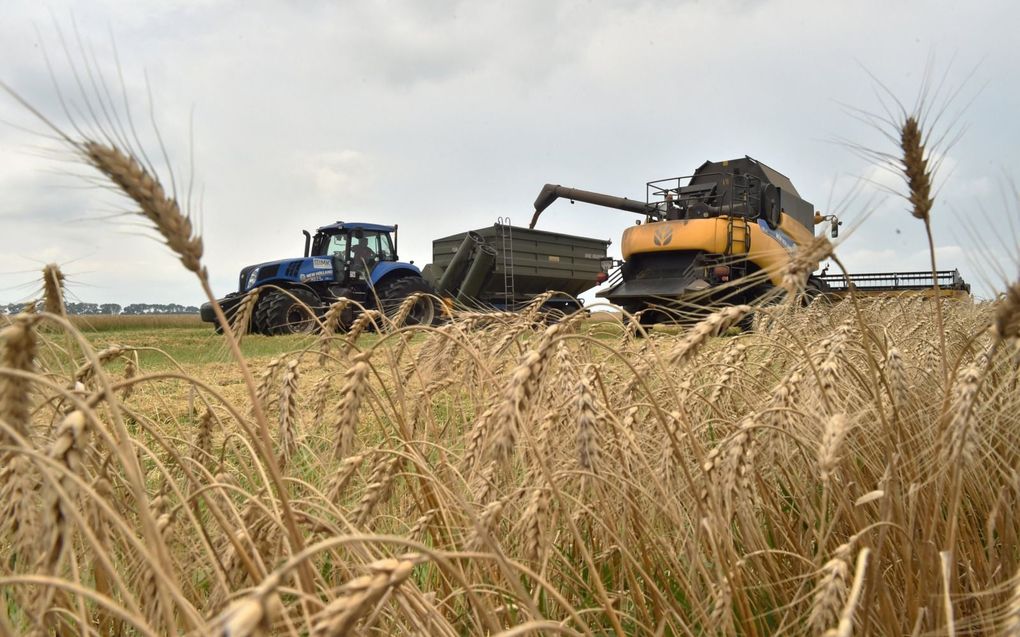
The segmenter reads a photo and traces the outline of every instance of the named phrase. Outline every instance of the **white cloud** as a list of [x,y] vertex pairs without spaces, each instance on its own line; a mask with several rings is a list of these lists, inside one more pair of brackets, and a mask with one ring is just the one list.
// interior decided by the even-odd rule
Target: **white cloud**
[[317,196],[324,201],[343,201],[352,199],[370,191],[376,185],[370,159],[361,152],[349,150],[319,152],[296,158],[294,163],[297,167],[295,171],[295,178],[310,180]]

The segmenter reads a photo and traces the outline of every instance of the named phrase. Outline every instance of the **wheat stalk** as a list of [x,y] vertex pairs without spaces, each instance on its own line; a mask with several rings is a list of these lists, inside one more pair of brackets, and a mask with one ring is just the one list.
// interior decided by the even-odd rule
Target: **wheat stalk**
[[255,401],[259,404],[265,406],[268,402],[269,396],[277,373],[282,363],[282,358],[273,358],[266,366],[261,375],[255,393]]
[[83,412],[76,410],[66,416],[58,427],[53,441],[47,453],[49,458],[62,466],[64,471],[57,480],[63,496],[51,487],[46,490],[45,498],[44,520],[41,526],[44,533],[41,555],[43,572],[54,573],[69,545],[71,513],[69,513],[76,490],[76,483],[70,476],[83,475],[83,463],[82,452],[87,446],[87,421]]
[[345,491],[347,486],[350,482],[366,458],[368,454],[357,454],[344,457],[339,469],[331,480],[327,491],[329,499],[334,502],[339,502]]
[[394,453],[381,458],[374,468],[368,479],[366,488],[353,514],[355,526],[363,527],[367,524],[377,506],[387,497],[391,485],[399,470],[402,459],[399,455]]
[[804,291],[809,275],[817,269],[820,262],[832,256],[834,247],[826,236],[815,236],[811,242],[798,247],[784,267],[782,272],[780,287],[787,292],[788,297],[791,301]]
[[870,549],[864,548],[859,553],[856,561],[855,572],[852,586],[845,603],[840,613],[839,619],[836,627],[825,631],[822,637],[851,637],[853,630],[853,618],[859,602],[864,583],[867,564]]
[[973,459],[976,448],[977,431],[975,427],[975,410],[982,371],[975,365],[968,365],[960,371],[953,387],[951,407],[951,419],[945,432],[942,450],[942,460],[947,467],[954,467],[959,463],[969,464]]
[[324,366],[328,360],[330,345],[333,336],[341,325],[342,318],[345,312],[350,306],[352,302],[350,298],[340,297],[330,305],[323,317],[322,323],[322,327],[319,339],[319,362],[320,366]]

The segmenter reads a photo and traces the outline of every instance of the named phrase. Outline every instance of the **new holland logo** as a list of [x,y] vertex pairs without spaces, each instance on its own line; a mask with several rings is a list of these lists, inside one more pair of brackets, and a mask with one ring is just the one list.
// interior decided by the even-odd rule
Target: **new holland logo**
[[672,228],[668,226],[659,228],[654,232],[653,241],[656,246],[661,246],[668,245],[672,239]]

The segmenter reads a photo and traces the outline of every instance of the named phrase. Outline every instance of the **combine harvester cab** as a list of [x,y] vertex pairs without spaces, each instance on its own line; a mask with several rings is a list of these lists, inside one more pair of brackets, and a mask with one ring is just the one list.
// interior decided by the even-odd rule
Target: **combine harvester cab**
[[505,311],[516,311],[529,304],[537,297],[549,291],[558,292],[543,303],[542,309],[546,312],[568,314],[581,309],[583,303],[578,297],[581,293],[596,286],[604,276],[609,241],[513,226],[508,219],[501,219],[494,225],[433,240],[433,262],[425,268],[424,274],[440,295],[464,307]]

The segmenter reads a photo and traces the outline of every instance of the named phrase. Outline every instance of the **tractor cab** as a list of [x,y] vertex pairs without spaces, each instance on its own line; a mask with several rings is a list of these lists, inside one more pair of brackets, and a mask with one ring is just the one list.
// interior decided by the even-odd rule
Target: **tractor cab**
[[334,270],[340,280],[370,280],[376,266],[384,262],[395,263],[398,259],[396,248],[396,236],[397,226],[393,226],[365,223],[352,223],[338,222],[317,229],[314,237],[310,237],[306,231],[306,257],[329,257],[334,265]]

